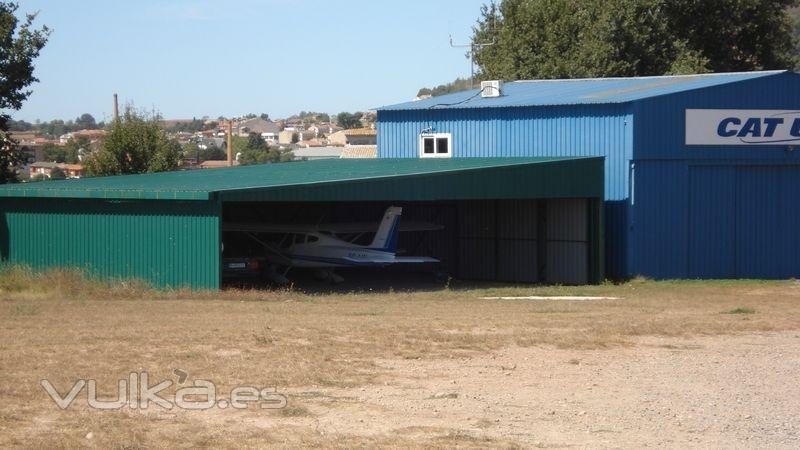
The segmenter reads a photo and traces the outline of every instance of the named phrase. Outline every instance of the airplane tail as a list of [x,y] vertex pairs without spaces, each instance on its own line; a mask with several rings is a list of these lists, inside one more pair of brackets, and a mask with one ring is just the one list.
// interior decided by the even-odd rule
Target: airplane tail
[[402,208],[392,206],[387,209],[377,232],[370,246],[370,248],[387,252],[396,253],[397,249],[397,244],[399,232],[399,225]]

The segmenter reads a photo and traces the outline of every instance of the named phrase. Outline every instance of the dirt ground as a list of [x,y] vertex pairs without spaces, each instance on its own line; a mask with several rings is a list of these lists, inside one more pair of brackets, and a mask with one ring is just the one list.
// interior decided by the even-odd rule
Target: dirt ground
[[[422,292],[310,292],[294,291],[158,292],[127,284],[110,286],[78,280],[73,274],[54,272],[43,277],[16,273],[0,275],[0,447],[124,448],[267,447],[610,448],[798,448],[800,444],[800,282],[646,282],[588,287],[439,286]],[[146,371],[152,381],[173,380],[174,385],[161,393],[166,399],[197,380],[210,380],[226,404],[234,386],[272,388],[287,400],[281,409],[214,407],[202,410],[122,407],[104,412],[88,407],[86,387],[65,411],[56,406],[40,383],[47,379],[63,396],[77,380],[95,379],[100,399],[115,400],[117,382]],[[481,296],[588,295],[620,297],[616,300],[584,301],[482,300]]]

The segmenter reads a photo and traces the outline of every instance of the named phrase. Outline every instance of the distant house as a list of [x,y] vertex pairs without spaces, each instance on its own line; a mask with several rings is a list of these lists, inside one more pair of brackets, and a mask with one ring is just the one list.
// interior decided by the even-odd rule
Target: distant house
[[339,158],[344,148],[340,147],[331,147],[318,147],[300,148],[292,150],[295,160],[308,160],[331,159],[335,159]]
[[259,118],[253,118],[238,123],[237,128],[237,134],[244,137],[249,136],[250,133],[254,133],[258,134],[266,141],[273,143],[277,143],[281,129],[277,123]]
[[358,146],[350,146],[342,148],[340,158],[345,159],[372,159],[377,158],[377,145],[360,145]]
[[328,124],[322,124],[318,125],[312,125],[307,129],[314,132],[317,138],[324,136],[326,137],[343,130],[344,129],[336,125]]
[[323,139],[315,138],[311,139],[297,142],[297,146],[302,148],[319,147],[327,147],[327,141]]
[[278,143],[281,145],[287,145],[292,144],[295,138],[296,131],[285,129],[279,133]]
[[52,172],[54,169],[59,168],[64,172],[67,178],[82,178],[84,175],[84,167],[79,164],[69,164],[46,162],[36,162],[29,165],[30,175],[32,177],[36,175],[41,175],[48,179],[51,178]]
[[344,130],[334,133],[329,137],[329,141],[334,145],[348,146],[353,145],[377,145],[377,133],[375,129],[369,128],[359,128],[357,129],[352,129]]
[[216,146],[216,147],[224,149],[226,147],[226,143],[224,138],[215,137],[209,138],[204,137],[197,140],[197,144],[198,148],[203,150],[207,149],[212,146]]
[[[210,169],[230,167],[227,160],[209,160],[201,163],[200,166],[201,169]],[[239,161],[234,160],[232,165],[237,166],[240,164]]]
[[59,137],[59,141],[61,144],[65,144],[71,139],[77,139],[82,137],[87,139],[91,142],[95,142],[105,137],[108,133],[104,130],[97,129],[99,130],[80,130],[64,134]]
[[294,143],[295,139],[298,141],[308,141],[316,137],[316,133],[310,130],[298,130],[294,131],[287,129],[279,133],[279,137],[278,142],[281,145],[286,145]]
[[59,141],[55,140],[51,140],[43,137],[37,136],[35,132],[11,132],[11,137],[19,143],[19,148],[25,155],[28,162],[40,161],[44,159],[44,154],[43,149],[46,144],[53,144],[60,145]]

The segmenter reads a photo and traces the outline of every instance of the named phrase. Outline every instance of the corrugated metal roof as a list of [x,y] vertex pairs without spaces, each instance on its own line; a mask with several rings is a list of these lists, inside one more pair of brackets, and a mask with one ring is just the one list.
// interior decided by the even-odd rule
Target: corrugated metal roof
[[442,109],[488,108],[506,107],[625,103],[642,99],[777,75],[788,73],[788,71],[758,71],[752,72],[647,77],[517,81],[504,83],[502,96],[495,98],[481,98],[479,88],[418,101],[404,103],[377,108],[380,111]]
[[343,151],[344,147],[337,147],[325,146],[323,147],[319,147],[297,148],[292,150],[292,153],[296,159],[309,158],[339,158]]
[[207,200],[214,192],[277,189],[293,186],[314,186],[358,181],[471,171],[494,168],[552,163],[561,161],[580,160],[588,158],[465,158],[443,159],[334,159],[275,164],[245,166],[230,168],[105,177],[0,185],[0,197],[90,198],[120,200],[128,199],[193,200]]

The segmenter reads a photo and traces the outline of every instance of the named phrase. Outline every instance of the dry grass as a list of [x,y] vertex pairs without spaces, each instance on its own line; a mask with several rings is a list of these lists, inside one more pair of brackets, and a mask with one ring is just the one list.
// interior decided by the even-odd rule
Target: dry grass
[[[289,291],[231,291],[217,292],[153,291],[140,284],[88,281],[74,271],[53,271],[37,276],[19,267],[0,272],[0,397],[5,401],[0,417],[0,446],[73,447],[91,444],[99,447],[126,448],[187,446],[214,447],[316,445],[340,447],[413,446],[465,447],[512,446],[512,442],[481,440],[450,429],[369,437],[348,435],[324,436],[314,432],[315,412],[298,397],[291,398],[288,409],[267,415],[280,427],[233,427],[228,418],[195,420],[192,414],[153,415],[123,411],[101,413],[79,409],[64,413],[55,408],[38,383],[46,378],[62,390],[79,378],[95,378],[99,386],[112,386],[132,372],[147,370],[152,379],[174,379],[173,369],[183,369],[193,378],[214,380],[222,393],[239,384],[269,387],[355,387],[392,378],[377,362],[384,359],[458,358],[511,346],[554,346],[564,348],[603,349],[629,345],[638,335],[686,336],[800,329],[800,282],[653,282],[638,280],[626,284],[582,287],[495,287],[469,290],[443,289],[437,292],[315,295]],[[623,297],[616,301],[579,302],[483,301],[480,296],[542,295],[602,295]]]

